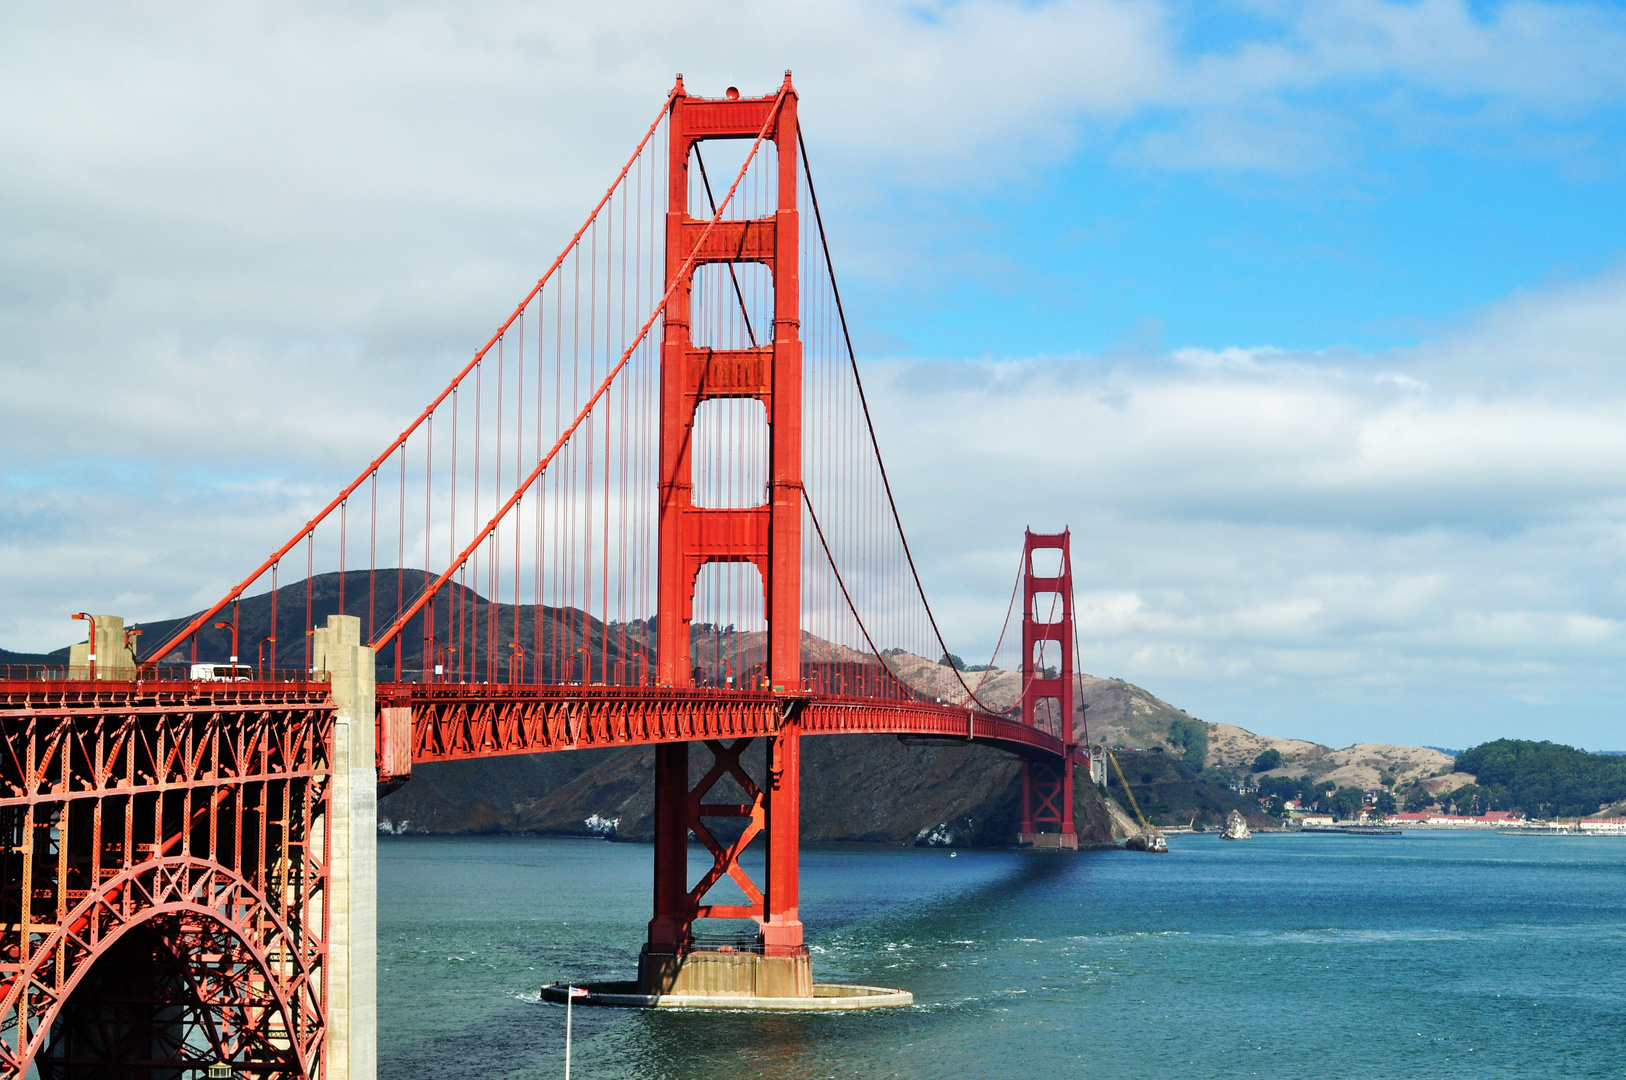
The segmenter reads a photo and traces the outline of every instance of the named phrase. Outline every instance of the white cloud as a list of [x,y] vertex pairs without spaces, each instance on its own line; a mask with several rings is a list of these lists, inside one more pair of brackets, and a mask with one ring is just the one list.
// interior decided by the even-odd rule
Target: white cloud
[[[1555,702],[1539,719],[1547,733],[1596,745],[1609,741],[1626,620],[1626,500],[1618,463],[1626,458],[1626,380],[1601,385],[1597,375],[1626,350],[1626,322],[1607,329],[1598,312],[1626,310],[1626,276],[1616,275],[1499,304],[1453,336],[1413,350],[1327,359],[1263,349],[1209,356],[1182,349],[1167,360],[1117,364],[1093,360],[881,365],[869,377],[906,514],[940,607],[1010,588],[1007,560],[1023,522],[1043,532],[1072,525],[1085,667],[1154,685],[1205,717],[1307,733],[1337,743],[1369,734],[1398,739],[1425,721],[1447,742],[1477,739],[1485,731],[1530,733],[1530,708],[1506,709],[1517,693]],[[992,647],[993,635],[982,613],[949,620],[963,656]],[[1525,349],[1518,379],[1486,381],[1487,368],[1513,369],[1510,341]]]

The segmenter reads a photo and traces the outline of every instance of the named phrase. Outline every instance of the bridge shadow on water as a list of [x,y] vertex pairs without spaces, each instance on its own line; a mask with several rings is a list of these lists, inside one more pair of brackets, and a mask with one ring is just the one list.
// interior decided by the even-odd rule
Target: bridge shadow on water
[[[574,1011],[573,1074],[585,1077],[782,1077],[963,1075],[951,1061],[922,1059],[924,1046],[976,1036],[1012,1004],[1006,978],[974,971],[1022,927],[1031,928],[1034,908],[1052,906],[1060,920],[1087,895],[1094,868],[1112,853],[1065,855],[1026,852],[875,849],[867,845],[819,845],[803,851],[804,908],[818,981],[900,986],[916,992],[914,1008],[843,1014],[696,1013],[578,1008]],[[425,1077],[499,1078],[562,1075],[565,1011],[539,1002],[533,991],[505,1008],[381,1055],[380,1076],[386,1080]],[[617,940],[528,941],[519,948],[537,963],[538,983],[601,964],[602,975],[628,974],[636,956]]]

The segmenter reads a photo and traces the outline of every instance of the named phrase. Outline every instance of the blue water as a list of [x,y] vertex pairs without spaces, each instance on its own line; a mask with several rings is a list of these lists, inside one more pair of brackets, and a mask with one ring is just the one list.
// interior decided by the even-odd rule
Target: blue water
[[[1168,856],[1115,852],[1062,855],[834,846],[804,849],[802,909],[819,981],[872,983],[912,989],[917,1006],[903,1010],[821,1015],[707,1014],[575,1009],[574,1078],[730,1078],[1098,1076],[1115,1080],[1176,1077],[1389,1078],[1626,1076],[1626,840],[1411,833],[1396,840],[1268,834],[1237,844],[1204,834],[1172,837]],[[631,976],[649,912],[650,847],[553,838],[395,838],[380,838],[380,1074],[385,1080],[562,1076],[564,1010],[537,1002],[540,983]]]

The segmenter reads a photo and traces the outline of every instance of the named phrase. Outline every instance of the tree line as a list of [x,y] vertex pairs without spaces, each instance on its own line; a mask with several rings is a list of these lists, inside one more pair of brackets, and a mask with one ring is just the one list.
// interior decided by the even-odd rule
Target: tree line
[[1456,757],[1456,771],[1473,774],[1476,782],[1453,791],[1447,798],[1461,812],[1469,805],[1484,810],[1510,810],[1541,817],[1578,817],[1597,813],[1603,807],[1626,799],[1626,757],[1597,754],[1553,742],[1503,739],[1473,747]]

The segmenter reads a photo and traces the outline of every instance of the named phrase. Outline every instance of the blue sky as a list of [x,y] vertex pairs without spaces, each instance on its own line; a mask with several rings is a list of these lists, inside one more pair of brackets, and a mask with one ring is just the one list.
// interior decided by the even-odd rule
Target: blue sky
[[[1080,118],[1066,155],[1035,154],[1025,170],[993,188],[931,191],[923,201],[918,185],[899,186],[880,201],[886,215],[928,219],[939,231],[921,254],[920,273],[935,284],[925,312],[872,289],[871,332],[892,334],[898,352],[967,356],[1096,353],[1155,336],[1176,345],[1380,349],[1426,341],[1473,311],[1512,293],[1587,279],[1626,259],[1626,135],[1618,69],[1613,92],[1577,102],[1560,93],[1509,102],[1489,87],[1448,95],[1380,68],[1238,105],[1242,117],[1207,121],[1241,128],[1236,145],[1204,146],[1201,116],[1189,109],[1151,106],[1123,116]],[[1291,50],[1310,49],[1292,19],[1314,5],[1186,4],[1169,16],[1176,62],[1197,66],[1267,41]],[[1504,5],[1475,5],[1462,17],[1467,30],[1496,26]],[[1618,34],[1626,19],[1618,7],[1569,6],[1595,15]],[[1380,5],[1415,12],[1435,5]]]
[[961,260],[985,265],[931,298],[929,312],[877,302],[871,325],[896,336],[902,350],[921,355],[970,355],[1096,353],[1155,335],[1167,342],[1216,348],[1239,343],[1317,350],[1341,346],[1375,349],[1415,343],[1438,334],[1467,312],[1515,292],[1590,278],[1626,256],[1626,193],[1622,163],[1578,176],[1562,159],[1510,160],[1452,147],[1377,147],[1354,166],[1286,177],[1152,169],[1143,164],[1078,156],[997,199],[945,200],[939,211],[945,219],[978,220],[981,228],[953,229],[940,242]]
[[1619,748],[1626,632],[1626,6],[1608,3],[1112,2],[711,5],[703,17],[665,5],[307,5],[6,7],[0,20],[0,372],[8,447],[0,472],[0,647],[53,649],[74,636],[64,612],[89,607],[152,619],[200,607],[286,535],[468,356],[573,230],[681,70],[695,92],[766,89],[793,68],[826,218],[903,512],[954,650],[971,657],[992,649],[1023,528],[1075,527],[1085,668],[1135,681],[1204,718],[1341,745],[1367,740],[1460,745],[1508,734]]

